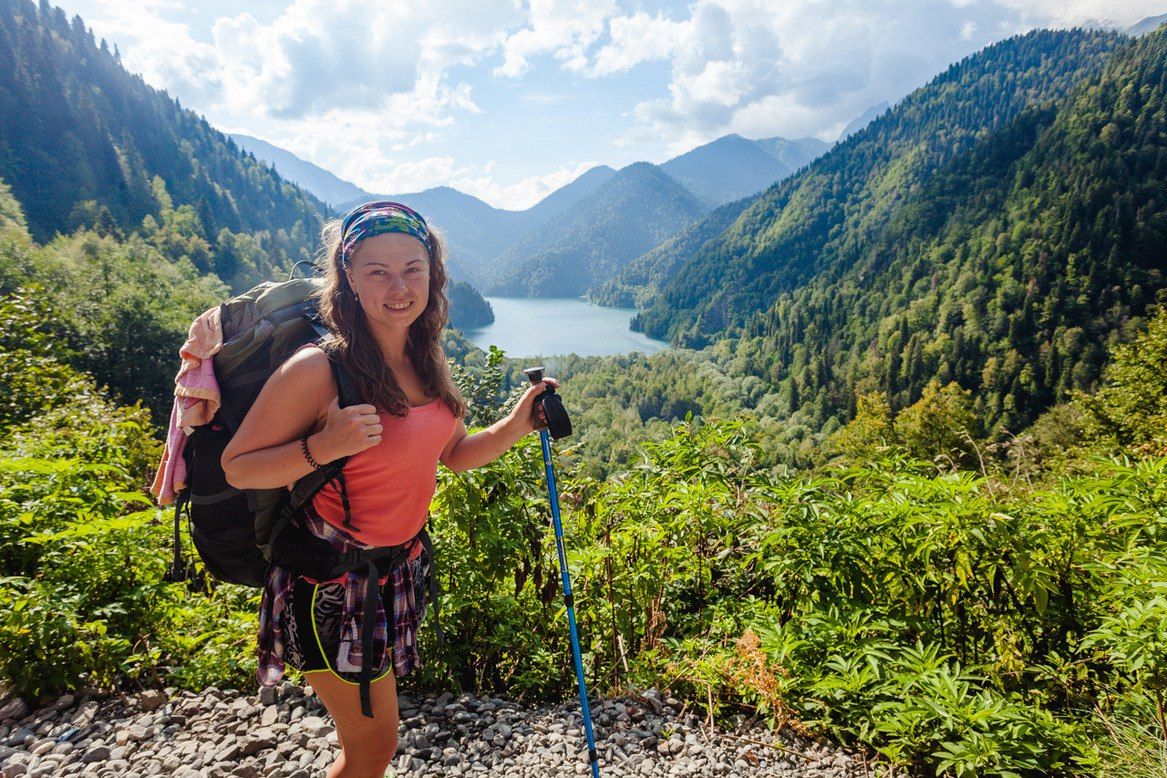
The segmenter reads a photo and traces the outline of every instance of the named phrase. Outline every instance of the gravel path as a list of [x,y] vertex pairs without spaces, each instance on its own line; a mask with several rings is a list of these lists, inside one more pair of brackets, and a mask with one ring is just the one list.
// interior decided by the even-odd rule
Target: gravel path
[[[129,778],[136,776],[285,776],[307,778],[323,775],[337,748],[333,727],[317,698],[297,685],[286,683],[253,696],[211,688],[200,694],[151,691],[128,697],[99,699],[67,695],[33,712],[19,698],[0,699],[0,773],[1,777],[77,775]],[[600,701],[592,707],[603,776],[782,776],[790,778],[846,778],[865,775],[862,763],[842,753],[785,732],[776,740],[765,728],[742,726],[737,732],[709,731],[696,716],[684,712],[678,702],[650,691],[641,697]],[[520,776],[564,778],[589,775],[578,704],[536,708],[496,698],[444,695],[434,698],[401,698],[402,725],[398,755],[388,776]]]

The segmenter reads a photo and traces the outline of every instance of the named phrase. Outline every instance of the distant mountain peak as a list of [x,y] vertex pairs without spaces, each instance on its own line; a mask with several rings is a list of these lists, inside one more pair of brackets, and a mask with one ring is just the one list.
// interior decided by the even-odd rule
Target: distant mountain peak
[[757,193],[786,177],[830,147],[822,142],[812,141],[812,146],[802,146],[803,141],[793,142],[780,138],[753,141],[734,132],[704,144],[671,159],[661,165],[663,171],[696,195],[711,208]]
[[1167,23],[1167,14],[1147,17],[1123,31],[1128,35],[1135,37],[1141,36],[1155,31]]
[[630,171],[635,172],[646,172],[652,170],[659,170],[658,166],[646,161],[636,161],[620,169],[616,172],[622,174]]
[[838,141],[842,141],[865,128],[872,121],[877,118],[889,109],[890,105],[886,100],[870,107],[848,124],[840,135]]

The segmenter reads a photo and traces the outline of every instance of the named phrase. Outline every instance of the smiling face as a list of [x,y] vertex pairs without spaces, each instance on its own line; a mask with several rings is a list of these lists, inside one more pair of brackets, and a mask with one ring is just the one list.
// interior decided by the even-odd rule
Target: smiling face
[[429,301],[430,279],[430,264],[425,246],[410,234],[391,232],[374,236],[360,242],[351,257],[346,274],[349,284],[356,293],[372,330],[402,330],[407,332],[409,327],[425,310]]

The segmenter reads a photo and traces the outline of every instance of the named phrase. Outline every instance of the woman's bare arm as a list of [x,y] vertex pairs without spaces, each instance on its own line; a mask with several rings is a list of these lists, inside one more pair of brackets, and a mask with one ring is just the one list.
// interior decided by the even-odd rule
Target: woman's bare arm
[[289,485],[314,470],[304,455],[301,438],[307,434],[309,451],[318,464],[322,464],[356,453],[380,442],[381,424],[373,406],[361,404],[342,409],[337,406],[337,391],[327,356],[318,349],[304,349],[291,357],[271,376],[224,452],[221,461],[228,482],[238,488],[275,488]]
[[528,388],[526,392],[511,413],[485,430],[469,435],[464,424],[460,419],[455,431],[440,457],[442,463],[455,472],[459,472],[482,466],[497,459],[525,435],[546,424],[545,419],[540,416],[538,426],[533,411],[535,399],[545,391],[547,385],[559,386],[555,379],[544,379],[544,383],[537,384]]

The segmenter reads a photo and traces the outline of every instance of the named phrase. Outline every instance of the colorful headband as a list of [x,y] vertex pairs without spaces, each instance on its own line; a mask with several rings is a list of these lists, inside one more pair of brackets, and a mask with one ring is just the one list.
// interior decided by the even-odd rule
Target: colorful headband
[[342,224],[341,239],[341,263],[347,265],[356,246],[360,241],[384,233],[397,232],[411,235],[420,240],[429,252],[430,231],[423,217],[415,211],[405,205],[391,201],[373,201],[359,206],[347,214]]

